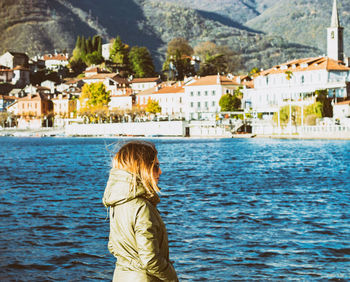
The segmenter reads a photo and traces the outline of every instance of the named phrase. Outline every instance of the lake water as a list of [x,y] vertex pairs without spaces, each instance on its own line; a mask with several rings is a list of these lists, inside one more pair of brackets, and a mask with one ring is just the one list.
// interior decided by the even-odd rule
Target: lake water
[[[158,149],[163,173],[160,182],[162,190],[159,208],[168,230],[170,242],[170,254],[181,281],[292,280],[323,280],[346,281],[350,279],[350,141],[249,139],[153,139]],[[111,281],[115,260],[107,249],[109,226],[106,217],[107,213],[101,202],[110,167],[113,145],[126,139],[55,138],[26,138],[0,137],[0,281]]]

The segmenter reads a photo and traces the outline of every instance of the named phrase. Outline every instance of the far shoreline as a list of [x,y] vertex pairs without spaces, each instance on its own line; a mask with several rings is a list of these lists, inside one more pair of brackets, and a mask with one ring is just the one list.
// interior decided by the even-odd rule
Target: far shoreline
[[4,129],[0,130],[0,137],[37,138],[45,138],[49,137],[60,138],[85,138],[124,139],[186,139],[190,140],[213,139],[265,139],[306,140],[350,140],[350,137],[333,136],[319,135],[298,135],[280,134],[282,135],[274,134],[254,134],[250,133],[234,134],[230,137],[226,136],[212,136],[214,135],[206,136],[174,136],[160,135],[156,136],[132,135],[74,135],[66,135],[64,129],[46,128],[41,129]]

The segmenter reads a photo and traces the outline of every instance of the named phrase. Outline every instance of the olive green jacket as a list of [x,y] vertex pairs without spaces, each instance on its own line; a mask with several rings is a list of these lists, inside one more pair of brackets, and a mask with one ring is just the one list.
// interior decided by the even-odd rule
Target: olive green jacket
[[103,197],[103,203],[106,207],[110,207],[110,231],[108,247],[109,251],[117,258],[113,281],[130,281],[135,282],[140,281],[178,281],[175,270],[169,259],[169,253],[167,231],[159,213],[152,200],[147,197],[146,191],[142,184],[134,179],[132,174],[126,171],[117,169],[111,169],[109,179]]

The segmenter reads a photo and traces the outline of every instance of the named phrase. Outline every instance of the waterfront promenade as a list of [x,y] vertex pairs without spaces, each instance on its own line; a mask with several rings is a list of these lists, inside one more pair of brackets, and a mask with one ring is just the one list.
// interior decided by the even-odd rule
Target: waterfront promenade
[[181,121],[171,121],[166,122],[131,123],[92,124],[72,124],[65,127],[55,128],[45,127],[37,129],[24,129],[8,128],[0,130],[0,136],[31,137],[125,137],[171,137],[208,138],[258,138],[291,139],[319,139],[350,140],[350,128],[342,126],[309,126],[300,128],[298,133],[295,132],[289,133],[287,129],[282,132],[275,128],[262,129],[253,127],[253,132],[248,134],[236,134],[232,132],[224,126],[216,126],[205,124],[193,124]]

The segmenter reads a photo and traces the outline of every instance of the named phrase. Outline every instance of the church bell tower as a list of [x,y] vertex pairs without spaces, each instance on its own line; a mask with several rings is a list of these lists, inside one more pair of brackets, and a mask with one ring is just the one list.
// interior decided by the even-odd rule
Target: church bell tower
[[344,51],[343,34],[343,30],[344,28],[340,26],[336,0],[334,0],[331,21],[331,26],[327,28],[327,56],[332,59],[337,60],[344,61]]

